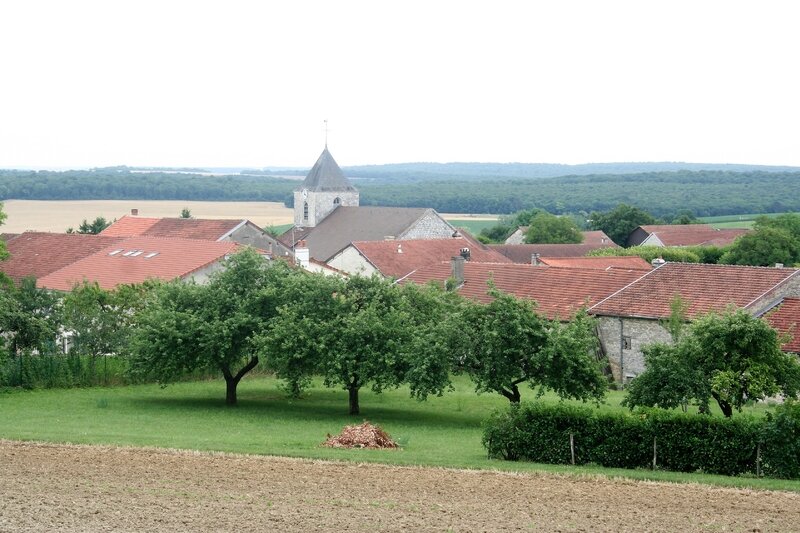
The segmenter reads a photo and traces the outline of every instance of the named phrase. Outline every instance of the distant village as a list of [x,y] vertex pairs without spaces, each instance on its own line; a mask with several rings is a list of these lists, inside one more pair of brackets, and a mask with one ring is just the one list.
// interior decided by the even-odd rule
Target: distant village
[[[294,226],[276,238],[250,221],[183,218],[151,218],[133,209],[97,235],[33,232],[0,235],[11,257],[0,263],[0,270],[16,282],[34,276],[39,287],[66,292],[82,281],[96,282],[103,289],[155,279],[205,282],[212,273],[222,268],[226,259],[244,247],[255,247],[267,261],[284,261],[308,271],[336,276],[382,276],[398,283],[437,284],[450,287],[466,297],[483,302],[490,301],[489,283],[502,292],[537,302],[537,310],[550,319],[568,320],[582,308],[596,318],[599,344],[616,382],[628,382],[644,370],[642,347],[656,341],[670,342],[670,334],[664,324],[676,295],[687,304],[687,319],[734,306],[766,320],[783,335],[785,352],[800,352],[800,334],[796,334],[800,313],[800,270],[783,266],[759,267],[665,262],[657,259],[652,264],[636,256],[585,256],[597,248],[619,248],[603,231],[586,231],[581,244],[523,244],[524,227],[519,229],[502,245],[485,245],[429,208],[360,207],[358,191],[345,176],[326,146],[301,185],[294,192]],[[745,230],[716,230],[705,224],[640,226],[629,236],[628,245],[681,246],[729,244]]]

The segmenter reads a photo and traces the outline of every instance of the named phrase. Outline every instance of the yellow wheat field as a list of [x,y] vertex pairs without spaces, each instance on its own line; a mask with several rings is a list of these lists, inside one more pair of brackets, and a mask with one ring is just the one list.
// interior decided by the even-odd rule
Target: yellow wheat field
[[63,201],[7,200],[3,202],[3,210],[8,216],[5,222],[0,228],[0,233],[18,233],[29,230],[63,232],[69,227],[77,228],[84,219],[91,221],[99,216],[112,220],[131,213],[131,209],[138,209],[139,216],[148,217],[178,217],[184,207],[189,209],[195,218],[248,219],[261,227],[293,223],[293,211],[279,202],[230,202],[184,201],[105,200]]

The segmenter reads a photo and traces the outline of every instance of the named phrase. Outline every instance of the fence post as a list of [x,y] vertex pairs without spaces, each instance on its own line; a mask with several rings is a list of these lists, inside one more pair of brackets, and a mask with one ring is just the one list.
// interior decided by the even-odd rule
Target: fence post
[[658,437],[654,436],[653,441],[653,451],[652,468],[654,471],[657,467],[657,438]]
[[570,432],[570,440],[571,460],[571,464],[575,466],[575,455],[574,440],[574,436],[572,432]]
[[761,468],[761,443],[760,441],[757,445],[756,466],[756,474],[759,479],[762,475]]

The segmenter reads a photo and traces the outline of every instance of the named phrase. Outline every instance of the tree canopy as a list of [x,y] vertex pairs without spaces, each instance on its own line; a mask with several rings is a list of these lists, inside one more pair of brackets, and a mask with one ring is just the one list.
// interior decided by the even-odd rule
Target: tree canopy
[[621,246],[626,246],[628,237],[632,231],[641,225],[655,224],[657,221],[652,215],[641,209],[625,204],[620,204],[612,210],[605,212],[592,212],[590,216],[590,227],[595,230],[602,230],[616,243]]
[[740,410],[747,401],[763,399],[780,393],[793,398],[800,390],[800,364],[795,356],[781,352],[779,335],[764,320],[754,317],[742,309],[737,309],[718,314],[711,313],[696,319],[687,327],[673,345],[656,343],[644,348],[646,370],[631,382],[624,404],[632,408],[639,405],[672,408],[694,401],[707,413],[710,399],[715,400],[726,417],[730,417],[734,409]]
[[530,219],[528,229],[525,234],[525,242],[531,244],[547,244],[580,243],[583,241],[583,235],[575,223],[571,218],[563,216],[556,216],[543,211],[538,213]]

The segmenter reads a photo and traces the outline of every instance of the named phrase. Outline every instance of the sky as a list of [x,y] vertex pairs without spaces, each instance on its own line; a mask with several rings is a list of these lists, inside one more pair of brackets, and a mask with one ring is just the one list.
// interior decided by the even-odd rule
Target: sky
[[659,1],[579,0],[537,1],[332,1],[14,0],[0,3],[0,167],[79,168],[115,165],[178,166],[311,167],[326,140],[340,166],[410,162],[514,162],[575,164],[595,162],[658,161],[800,165],[800,33],[796,29],[800,8],[795,1],[681,0]]

